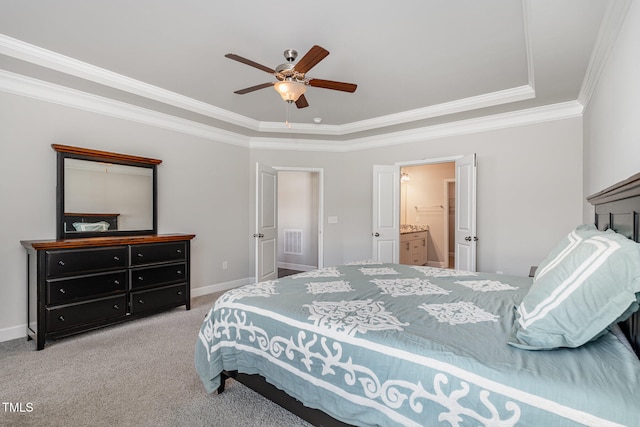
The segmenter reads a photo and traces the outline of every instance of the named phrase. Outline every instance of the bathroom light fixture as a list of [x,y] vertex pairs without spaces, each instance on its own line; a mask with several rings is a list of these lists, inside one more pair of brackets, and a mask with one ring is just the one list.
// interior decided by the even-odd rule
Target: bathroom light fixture
[[408,173],[401,173],[401,177],[400,181],[402,182],[406,182],[410,181],[410,177]]
[[284,101],[291,103],[296,102],[301,95],[305,93],[306,89],[306,84],[291,80],[284,80],[278,82],[274,84],[274,88],[281,96]]

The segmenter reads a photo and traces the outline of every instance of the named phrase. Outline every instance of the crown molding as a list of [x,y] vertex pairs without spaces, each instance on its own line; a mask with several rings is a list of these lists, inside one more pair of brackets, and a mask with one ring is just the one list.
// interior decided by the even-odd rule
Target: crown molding
[[3,70],[0,70],[0,90],[6,92],[95,113],[141,123],[219,142],[247,147],[250,141],[246,136],[174,116],[88,93]]
[[[254,131],[269,133],[290,131],[284,124],[279,122],[261,122],[189,97],[107,70],[8,36],[0,34],[0,53],[18,59],[149,99],[219,120]],[[528,75],[528,85],[503,90],[417,109],[341,125],[294,124],[297,133],[315,135],[343,136],[359,132],[366,131],[482,108],[534,98],[535,94],[533,82],[533,60],[530,46],[528,0],[523,0],[523,14]]]
[[234,113],[201,101],[131,78],[28,43],[5,35],[0,33],[0,53],[18,59],[113,88],[210,117],[253,130],[258,130],[259,122],[242,115]]
[[[320,135],[342,136],[364,131],[373,130],[389,126],[398,125],[431,118],[514,102],[535,98],[535,92],[529,84],[513,88],[426,107],[341,125],[292,124],[296,132]],[[291,130],[282,122],[261,122],[259,130],[263,132],[285,132]]]
[[524,36],[525,48],[527,63],[528,84],[535,93],[535,79],[533,53],[533,49],[532,45],[533,41],[532,30],[531,0],[522,0],[523,16]]
[[590,101],[617,38],[623,25],[632,0],[616,0],[609,3],[597,36],[596,43],[592,53],[578,97],[578,101],[586,108]]
[[578,117],[582,117],[583,107],[579,102],[575,101],[566,102],[477,118],[442,124],[370,137],[359,138],[343,141],[323,141],[303,139],[270,138],[256,137],[250,139],[250,149],[263,149],[309,151],[347,152],[418,142],[423,142],[434,139],[494,130],[524,125]]
[[268,149],[337,152],[353,151],[423,141],[432,139],[541,122],[581,116],[584,107],[577,101],[573,101],[546,106],[425,127],[416,129],[342,141],[296,138],[269,138],[257,137],[251,138],[241,134],[227,131],[211,126],[106,98],[6,71],[0,69],[0,90],[6,92],[95,113],[141,123],[223,143],[258,149]]

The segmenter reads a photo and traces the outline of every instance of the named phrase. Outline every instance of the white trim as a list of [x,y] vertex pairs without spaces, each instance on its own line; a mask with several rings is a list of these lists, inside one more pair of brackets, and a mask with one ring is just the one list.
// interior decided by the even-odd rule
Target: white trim
[[418,142],[464,134],[468,134],[543,122],[577,117],[581,117],[583,109],[582,105],[575,100],[561,103],[459,121],[373,136],[341,141],[330,140],[326,141],[312,139],[274,138],[254,137],[250,138],[250,148],[284,150],[311,151],[346,152]]
[[[263,132],[281,132],[289,130],[284,123],[262,122],[168,90],[134,79],[5,35],[0,34],[0,53],[8,56],[113,88],[220,120],[252,130]],[[343,135],[395,125],[461,112],[509,103],[534,98],[535,94],[532,83],[532,60],[529,39],[525,36],[525,43],[527,47],[528,79],[530,84],[435,105],[346,124],[334,126],[306,124],[294,124],[297,133],[323,135]],[[528,13],[523,16],[527,28]]]
[[0,329],[0,342],[10,341],[11,340],[23,338],[23,339],[27,340],[27,324],[25,323],[20,325]]
[[533,39],[532,32],[532,23],[531,0],[522,0],[523,18],[524,33],[525,49],[527,61],[528,84],[534,93],[535,94],[534,56],[532,44]]
[[345,152],[417,142],[463,134],[467,134],[581,116],[583,108],[579,102],[573,101],[448,123],[368,137],[340,141],[311,139],[250,137],[244,135],[114,100],[6,71],[0,69],[0,91],[11,93],[57,104],[154,126],[223,143],[251,148],[324,152]]
[[228,144],[247,147],[249,143],[249,138],[243,135],[185,119],[92,94],[73,89],[3,70],[0,70],[0,90],[6,92],[24,96],[60,105],[149,125]]
[[180,108],[195,112],[203,115],[254,130],[258,130],[259,122],[241,115],[237,114],[171,91],[166,90],[78,60],[5,35],[0,34],[0,53],[12,57],[107,86]]
[[397,162],[394,164],[401,167],[408,166],[416,166],[429,164],[448,163],[453,162],[464,157],[463,155],[453,155],[455,156],[450,156],[435,158],[428,158],[417,160]]
[[585,75],[578,97],[578,101],[586,108],[596,87],[607,60],[625,20],[629,8],[633,0],[609,1],[605,15],[602,21]]
[[[430,106],[341,125],[322,125],[295,123],[291,125],[296,133],[305,134],[341,136],[359,132],[377,129],[389,126],[398,125],[467,111],[535,98],[535,92],[530,85],[522,86]],[[261,132],[289,132],[292,130],[283,122],[261,122],[259,128]]]
[[192,298],[206,295],[231,289],[250,284],[255,283],[255,277],[248,277],[231,281],[208,285],[191,289],[190,294]]

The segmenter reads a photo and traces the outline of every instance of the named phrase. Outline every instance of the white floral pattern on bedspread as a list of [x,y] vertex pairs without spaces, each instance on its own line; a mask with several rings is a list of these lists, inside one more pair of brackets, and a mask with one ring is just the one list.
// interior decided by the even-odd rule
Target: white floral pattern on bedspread
[[[504,426],[527,425],[619,425],[640,416],[637,406],[639,385],[624,391],[627,397],[621,397],[621,375],[610,362],[612,352],[623,358],[616,339],[606,336],[591,345],[590,352],[580,351],[580,363],[570,351],[531,352],[515,349],[506,344],[515,306],[530,286],[530,279],[421,267],[373,263],[368,261],[302,273],[290,277],[233,289],[220,297],[202,324],[196,347],[196,368],[207,390],[217,390],[222,370],[262,375],[270,382],[311,407],[318,408],[349,424],[388,426],[448,425],[453,426],[480,425]],[[581,373],[605,368],[606,382]],[[571,381],[581,382],[570,387]]]
[[353,290],[348,282],[343,280],[338,281],[314,282],[306,284],[309,293],[317,294],[326,293],[330,293],[349,292]]
[[440,322],[445,322],[451,325],[470,323],[475,323],[485,321],[497,321],[498,316],[494,315],[483,310],[472,303],[468,302],[454,302],[456,303],[433,304],[423,304],[418,307],[426,311]]
[[431,283],[427,280],[423,280],[419,278],[408,278],[404,279],[374,279],[370,281],[378,286],[383,294],[389,294],[395,297],[401,296],[416,295],[442,294],[445,295],[451,292]]
[[391,313],[385,310],[383,302],[375,302],[370,299],[362,301],[318,302],[302,305],[309,310],[310,314],[309,319],[313,321],[315,326],[317,326],[338,332],[343,332],[353,336],[356,332],[365,333],[371,330],[385,330],[389,329],[402,330],[403,325],[408,325],[408,323],[402,323]]

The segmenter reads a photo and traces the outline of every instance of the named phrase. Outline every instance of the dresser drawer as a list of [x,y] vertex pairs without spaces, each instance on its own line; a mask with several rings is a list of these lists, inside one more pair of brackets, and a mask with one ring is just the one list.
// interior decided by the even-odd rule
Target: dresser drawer
[[153,289],[145,291],[131,292],[131,296],[130,305],[132,314],[137,314],[145,311],[149,311],[165,307],[182,305],[187,303],[187,293],[186,284],[182,284],[166,287]]
[[62,330],[76,326],[114,319],[120,317],[125,317],[127,310],[126,294],[120,296],[106,298],[83,303],[72,304],[53,308],[46,308],[46,318],[47,332],[52,332]]
[[173,242],[171,243],[164,243],[137,245],[131,245],[131,265],[140,265],[154,263],[177,261],[186,259],[186,242]]
[[46,258],[46,273],[47,277],[53,277],[94,271],[126,268],[128,264],[128,253],[126,245],[121,247],[96,248],[76,250],[69,250],[47,251]]
[[113,293],[124,292],[128,289],[128,275],[126,270],[101,274],[85,275],[71,278],[57,279],[48,279],[46,282],[46,304],[54,304],[69,303],[78,300],[103,296]]
[[151,287],[155,287],[177,283],[184,282],[186,281],[186,269],[187,267],[185,263],[179,263],[173,264],[159,266],[131,269],[131,280],[130,278],[131,289],[137,289]]

